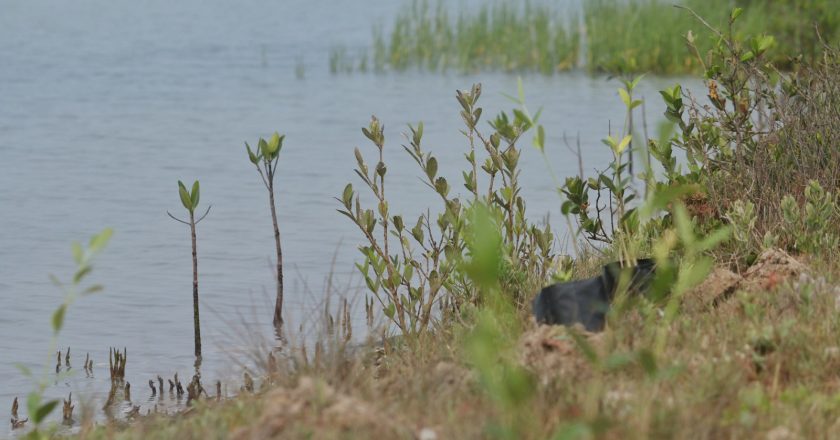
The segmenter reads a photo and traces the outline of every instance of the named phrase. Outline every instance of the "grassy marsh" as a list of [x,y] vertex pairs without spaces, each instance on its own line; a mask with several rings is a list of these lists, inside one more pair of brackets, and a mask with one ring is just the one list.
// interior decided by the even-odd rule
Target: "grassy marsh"
[[439,1],[433,6],[429,0],[414,0],[399,13],[387,34],[380,26],[374,29],[372,63],[376,70],[392,69],[397,71],[413,68],[431,71],[455,70],[465,72],[488,70],[519,71],[536,71],[548,74],[577,68],[580,42],[576,19],[552,6],[529,2],[522,3],[498,2],[483,5],[474,10],[451,11],[447,5]]
[[732,7],[742,7],[746,13],[734,32],[740,35],[772,34],[778,42],[770,57],[779,67],[792,68],[792,58],[801,54],[805,60],[815,60],[823,53],[822,45],[813,28],[819,27],[820,36],[828,43],[840,42],[840,12],[827,1],[687,0],[678,2],[663,0],[589,0],[582,2],[582,10],[556,7],[550,3],[535,1],[524,2],[496,1],[473,8],[454,9],[442,1],[413,0],[405,5],[386,31],[381,25],[374,29],[370,57],[366,52],[350,53],[340,46],[334,47],[330,55],[330,68],[333,73],[364,72],[371,66],[374,71],[417,69],[432,71],[472,72],[494,70],[550,74],[581,68],[594,72],[653,72],[661,74],[698,73],[702,67],[687,45],[685,38],[690,30],[701,53],[712,47],[716,37],[686,10],[673,7],[677,5],[691,8],[713,26],[723,29]]

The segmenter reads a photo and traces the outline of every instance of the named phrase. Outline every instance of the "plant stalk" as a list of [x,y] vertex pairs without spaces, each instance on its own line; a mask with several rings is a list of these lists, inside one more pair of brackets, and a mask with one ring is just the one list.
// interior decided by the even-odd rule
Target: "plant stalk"
[[283,265],[281,244],[280,235],[275,205],[273,173],[270,172],[268,180],[268,186],[273,227],[276,250],[276,273],[277,279],[276,296],[273,323],[278,334],[282,334],[282,328],[284,323],[282,314],[284,298],[283,283]]
[[192,249],[193,286],[193,301],[194,323],[194,341],[195,355],[197,359],[201,359],[201,347],[200,324],[199,312],[198,293],[198,273],[197,250],[196,228],[196,224],[193,211],[190,211],[190,222]]

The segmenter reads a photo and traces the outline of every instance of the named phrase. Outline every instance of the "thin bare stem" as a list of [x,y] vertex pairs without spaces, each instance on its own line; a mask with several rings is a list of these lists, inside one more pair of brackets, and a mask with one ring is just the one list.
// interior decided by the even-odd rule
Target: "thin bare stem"
[[167,210],[167,215],[174,220],[184,224],[188,226],[190,225],[190,223],[186,221],[178,219],[168,211]]

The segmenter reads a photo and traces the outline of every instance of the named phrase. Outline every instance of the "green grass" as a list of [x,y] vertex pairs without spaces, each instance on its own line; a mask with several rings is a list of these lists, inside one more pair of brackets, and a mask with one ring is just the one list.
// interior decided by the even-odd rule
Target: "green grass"
[[[690,53],[682,36],[690,29],[705,36],[709,33],[692,17],[685,11],[670,6],[672,2],[657,0],[589,0],[584,3],[584,14],[587,32],[588,49],[586,59],[588,68],[593,71],[622,72],[655,71],[659,73],[670,74],[695,71],[698,67],[696,56]],[[711,23],[718,23],[728,12],[708,5],[715,2],[701,2],[701,8],[696,11]],[[709,47],[704,37],[697,43]]]
[[[792,68],[790,55],[801,54],[807,61],[816,59],[823,53],[813,25],[818,24],[822,38],[829,43],[840,43],[840,10],[829,0],[585,0],[582,11],[557,9],[548,2],[518,2],[499,0],[476,8],[455,10],[440,0],[434,5],[428,0],[413,0],[400,11],[386,33],[381,26],[374,29],[371,56],[361,53],[351,55],[338,46],[330,53],[332,73],[367,70],[369,59],[374,71],[417,69],[429,71],[504,71],[554,73],[582,67],[591,72],[653,72],[661,74],[698,73],[701,65],[695,54],[688,49],[684,36],[691,30],[702,56],[712,46],[714,35],[687,11],[675,8],[674,4],[690,7],[712,25],[727,32],[729,15],[733,6],[745,8],[734,30],[736,34],[753,36],[766,33],[776,36],[777,45],[771,53],[771,60],[783,69]],[[585,24],[585,37],[579,31],[578,20],[581,15]],[[586,53],[584,66],[578,62],[581,53]]]
[[547,73],[569,70],[577,66],[579,35],[576,29],[561,12],[552,7],[530,3],[498,2],[482,6],[476,10],[462,10],[454,17],[442,1],[433,7],[427,0],[415,0],[397,15],[389,35],[379,28],[374,31],[373,62],[377,69],[403,70],[414,67],[431,71],[457,70],[466,72],[483,70],[532,71]]
[[840,42],[840,13],[836,7],[830,7],[827,1],[776,0],[685,0],[679,1],[657,0],[590,0],[583,3],[588,42],[587,65],[591,71],[650,71],[665,74],[697,72],[700,66],[696,56],[689,51],[684,37],[691,30],[701,54],[705,55],[715,36],[686,10],[673,7],[674,4],[689,7],[713,26],[724,32],[728,32],[728,18],[733,6],[741,7],[745,10],[732,30],[738,36],[755,36],[766,33],[776,37],[777,45],[770,54],[770,59],[782,68],[790,67],[790,55],[801,54],[807,60],[815,60],[822,52],[813,24],[818,24],[822,37],[828,42]]

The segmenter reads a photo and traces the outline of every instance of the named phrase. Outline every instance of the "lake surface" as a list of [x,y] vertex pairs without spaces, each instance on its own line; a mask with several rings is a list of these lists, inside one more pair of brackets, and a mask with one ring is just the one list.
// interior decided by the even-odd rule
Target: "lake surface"
[[[438,199],[419,182],[420,171],[400,147],[407,123],[425,122],[424,148],[436,154],[454,190],[462,192],[460,172],[468,146],[462,134],[455,91],[483,82],[484,119],[514,106],[502,94],[516,94],[517,76],[499,73],[471,75],[414,73],[331,75],[327,63],[330,46],[340,43],[352,50],[367,47],[374,23],[389,23],[402,3],[395,1],[293,0],[266,2],[80,0],[31,2],[0,0],[0,408],[9,408],[14,396],[24,397],[33,386],[13,365],[54,366],[55,353],[49,354],[50,314],[63,298],[47,274],[66,280],[72,276],[71,241],[86,239],[106,226],[116,229],[112,242],[95,263],[90,280],[105,285],[105,293],[80,300],[69,310],[59,347],[70,346],[77,369],[88,352],[96,364],[92,380],[81,374],[50,387],[49,395],[100,398],[108,390],[107,347],[128,347],[127,379],[144,414],[149,406],[147,381],[157,375],[171,377],[177,370],[186,384],[193,366],[190,245],[188,228],[167,218],[166,211],[182,214],[175,181],[201,180],[201,203],[214,205],[208,217],[197,227],[204,354],[203,377],[207,383],[241,377],[241,369],[230,361],[233,353],[270,338],[274,288],[272,274],[273,239],[266,191],[245,154],[243,141],[255,142],[276,130],[287,135],[278,172],[278,207],[286,268],[286,316],[290,329],[310,328],[325,299],[325,279],[331,271],[342,294],[361,303],[363,294],[353,267],[361,237],[348,220],[336,213],[337,197],[348,182],[360,183],[353,172],[353,148],[359,146],[366,155],[375,151],[359,131],[375,113],[385,125],[391,211],[415,215]],[[581,140],[585,169],[602,168],[612,153],[599,141],[624,122],[617,81],[573,73],[553,76],[526,75],[523,79],[530,109],[544,108],[549,162],[561,177],[577,174],[578,161],[562,143],[563,134]],[[522,181],[532,220],[549,216],[556,229],[563,232],[558,199],[543,159],[526,138],[522,145]],[[663,110],[656,91],[679,80],[648,77],[641,85],[651,131]],[[363,333],[362,315],[355,332]]]

